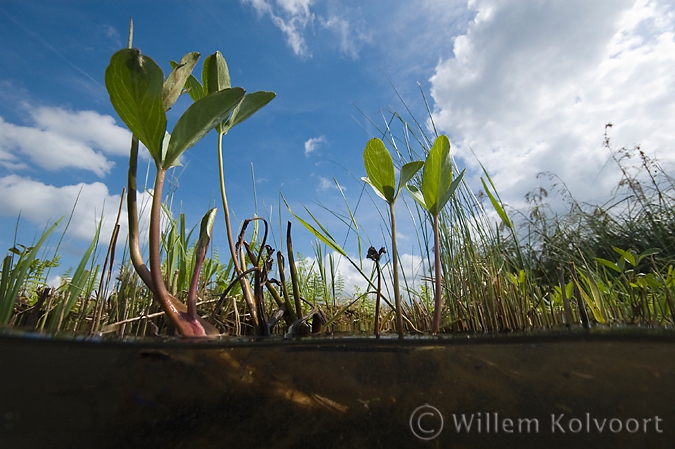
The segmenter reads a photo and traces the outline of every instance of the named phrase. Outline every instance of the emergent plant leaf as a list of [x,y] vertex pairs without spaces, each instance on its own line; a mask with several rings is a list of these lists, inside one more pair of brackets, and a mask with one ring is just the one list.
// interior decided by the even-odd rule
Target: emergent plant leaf
[[225,120],[241,100],[246,92],[241,88],[237,87],[212,93],[191,105],[178,120],[173,130],[166,154],[161,163],[162,168],[167,169],[175,163],[181,154],[191,147],[219,123]]
[[258,91],[246,95],[236,107],[229,118],[218,130],[219,133],[223,134],[227,133],[230,129],[249,118],[276,97],[276,93],[265,91]]
[[199,247],[206,247],[209,245],[216,216],[217,208],[212,208],[206,213],[201,222],[199,239],[198,244]]
[[422,192],[427,210],[433,215],[438,215],[449,198],[447,194],[450,189],[452,178],[452,165],[450,157],[450,143],[446,135],[442,135],[437,137],[427,157],[424,167],[422,179]]
[[396,195],[395,173],[392,159],[390,154],[382,141],[378,138],[372,138],[367,144],[363,154],[364,164],[368,177],[362,179],[372,186],[375,192],[389,203],[393,203],[395,199]]
[[229,71],[226,61],[220,51],[217,51],[213,54],[208,56],[204,61],[202,71],[202,81],[204,85],[204,90],[206,94],[217,92],[231,87],[231,83]]
[[105,81],[112,105],[122,120],[132,132],[148,149],[152,156],[157,162],[161,160],[161,147],[166,127],[166,116],[163,104],[163,73],[161,69],[151,58],[142,55],[139,49],[123,49],[113,55],[105,74]]
[[182,92],[186,83],[192,72],[200,56],[199,52],[191,52],[182,57],[179,63],[171,62],[173,70],[167,77],[163,85],[163,104],[165,111],[169,110],[175,103]]

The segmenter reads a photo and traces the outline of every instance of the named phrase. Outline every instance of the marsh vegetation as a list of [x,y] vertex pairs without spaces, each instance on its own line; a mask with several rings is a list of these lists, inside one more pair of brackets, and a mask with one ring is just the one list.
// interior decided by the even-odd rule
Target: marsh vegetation
[[[492,332],[600,325],[672,326],[675,303],[675,185],[669,171],[638,148],[614,149],[609,138],[611,123],[604,130],[608,159],[621,176],[611,200],[598,204],[578,202],[554,174],[541,174],[554,184],[527,194],[528,210],[512,210],[503,203],[489,174],[483,169],[481,191],[473,192],[451,155],[449,139],[436,131],[432,117],[422,122],[392,110],[381,110],[382,126],[370,121],[378,136],[364,144],[364,181],[360,202],[333,213],[343,225],[343,229],[329,229],[306,207],[302,214],[286,209],[307,232],[292,234],[290,221],[278,233],[286,236],[285,248],[271,247],[268,221],[258,216],[243,221],[235,237],[225,189],[223,136],[272,100],[276,94],[265,91],[250,93],[231,85],[228,66],[219,51],[204,60],[200,81],[192,74],[200,54],[185,54],[166,78],[157,64],[138,50],[129,48],[116,52],[105,74],[112,105],[132,132],[127,199],[129,234],[122,254],[117,254],[119,221],[109,241],[101,242],[98,232],[75,270],[67,272],[59,288],[47,286],[49,272],[59,265],[59,243],[48,253],[45,248],[59,222],[50,224],[36,242],[15,242],[3,260],[0,287],[0,324],[51,332],[65,331],[89,334],[144,335],[170,334],[191,335],[297,335],[342,331],[415,333]],[[163,197],[164,177],[178,163],[180,155],[213,129],[218,133],[221,197],[229,254],[208,247],[218,211],[209,209],[200,225],[186,225],[185,216],[172,210],[174,191]],[[415,201],[396,202],[414,223],[424,276],[416,283],[401,265],[396,245],[395,200],[409,194]],[[138,217],[136,169],[139,141],[149,150],[156,167],[147,248],[142,248]],[[369,206],[382,217],[383,238],[376,239],[357,222],[356,212],[371,195]],[[334,263],[338,255],[364,278],[367,288],[348,295]],[[166,111],[186,92],[194,101],[169,134],[166,130]],[[313,258],[293,252],[293,237],[317,239]],[[547,196],[554,191],[565,196],[567,209],[557,213],[547,205]],[[350,236],[348,248],[333,237],[338,232]]]

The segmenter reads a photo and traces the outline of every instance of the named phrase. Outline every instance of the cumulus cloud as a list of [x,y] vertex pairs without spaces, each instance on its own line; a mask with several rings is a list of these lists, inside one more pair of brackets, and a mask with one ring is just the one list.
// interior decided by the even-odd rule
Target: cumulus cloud
[[325,135],[321,135],[323,136],[308,139],[304,144],[305,152],[304,151],[305,156],[309,157],[310,153],[314,152],[323,143],[327,143]]
[[15,175],[11,175],[0,178],[0,210],[4,216],[15,217],[20,213],[21,217],[39,225],[54,221],[63,216],[68,216],[73,208],[77,204],[69,232],[81,239],[92,239],[97,223],[105,201],[107,210],[116,210],[116,205],[120,200],[120,195],[110,195],[107,186],[101,183],[71,185],[62,187],[58,187]]
[[[15,175],[0,177],[0,215],[8,217],[20,216],[39,226],[43,226],[47,223],[52,223],[63,216],[68,217],[73,211],[73,216],[69,226],[68,235],[87,241],[91,240],[95,234],[96,227],[103,213],[104,219],[101,231],[101,241],[106,241],[112,233],[120,201],[120,195],[111,193],[105,184],[98,182],[89,184],[83,183],[58,187]],[[138,194],[138,199],[141,229],[147,229],[148,215],[152,194],[146,192]],[[128,230],[125,200],[120,221],[120,235],[118,241],[122,245]],[[61,228],[66,224],[62,221]]]
[[287,43],[296,55],[303,57],[311,57],[311,53],[308,50],[303,32],[312,21],[314,16],[310,11],[310,6],[314,0],[277,0],[274,2],[271,0],[243,0],[243,2],[249,4],[261,15],[269,15],[275,25],[285,34]]
[[108,115],[102,115],[93,111],[79,111],[73,112],[53,107],[37,107],[30,112],[38,128],[75,140],[88,144],[92,147],[100,149],[105,153],[112,156],[128,156],[131,134],[127,129],[117,126],[114,118]]
[[437,127],[452,137],[455,155],[463,156],[468,164],[474,164],[471,148],[494,178],[502,194],[511,205],[521,206],[523,195],[537,186],[536,173],[548,171],[555,173],[568,184],[576,198],[596,199],[600,193],[608,193],[617,181],[617,174],[601,170],[609,155],[602,144],[605,123],[613,122],[612,137],[617,146],[631,146],[639,143],[650,156],[657,151],[662,162],[675,162],[672,150],[675,134],[675,16],[671,7],[662,2],[617,0],[598,2],[577,1],[555,2],[475,0],[468,3],[476,13],[466,32],[453,39],[453,57],[439,62],[430,80],[435,103],[434,120]]
[[60,108],[46,107],[27,107],[34,122],[30,127],[9,123],[0,118],[0,165],[11,170],[28,168],[27,159],[35,166],[48,170],[58,170],[66,168],[76,168],[91,171],[101,177],[109,172],[114,163],[106,158],[106,154],[112,156],[122,156],[128,154],[131,135],[129,131],[116,125],[112,117],[91,111],[72,112]]

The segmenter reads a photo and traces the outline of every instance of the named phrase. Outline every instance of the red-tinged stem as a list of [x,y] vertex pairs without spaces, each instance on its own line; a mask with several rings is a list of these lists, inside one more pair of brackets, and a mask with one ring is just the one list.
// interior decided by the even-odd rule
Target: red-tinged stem
[[155,297],[169,318],[179,334],[183,336],[202,336],[206,335],[204,328],[200,322],[193,316],[188,313],[180,312],[175,306],[162,278],[161,263],[160,223],[161,215],[162,194],[166,171],[158,165],[153,195],[150,222],[149,243],[150,269]]

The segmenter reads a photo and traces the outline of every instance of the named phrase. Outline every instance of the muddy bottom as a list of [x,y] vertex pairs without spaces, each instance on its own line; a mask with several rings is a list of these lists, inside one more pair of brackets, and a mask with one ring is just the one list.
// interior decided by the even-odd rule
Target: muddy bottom
[[402,341],[392,338],[324,338],[289,341],[220,340],[216,341],[153,340],[114,342],[97,339],[51,338],[0,330],[0,448],[135,448],[267,447],[274,448],[474,447],[567,448],[582,444],[594,448],[673,447],[675,424],[675,332],[647,332],[557,333],[503,337],[408,338]]

